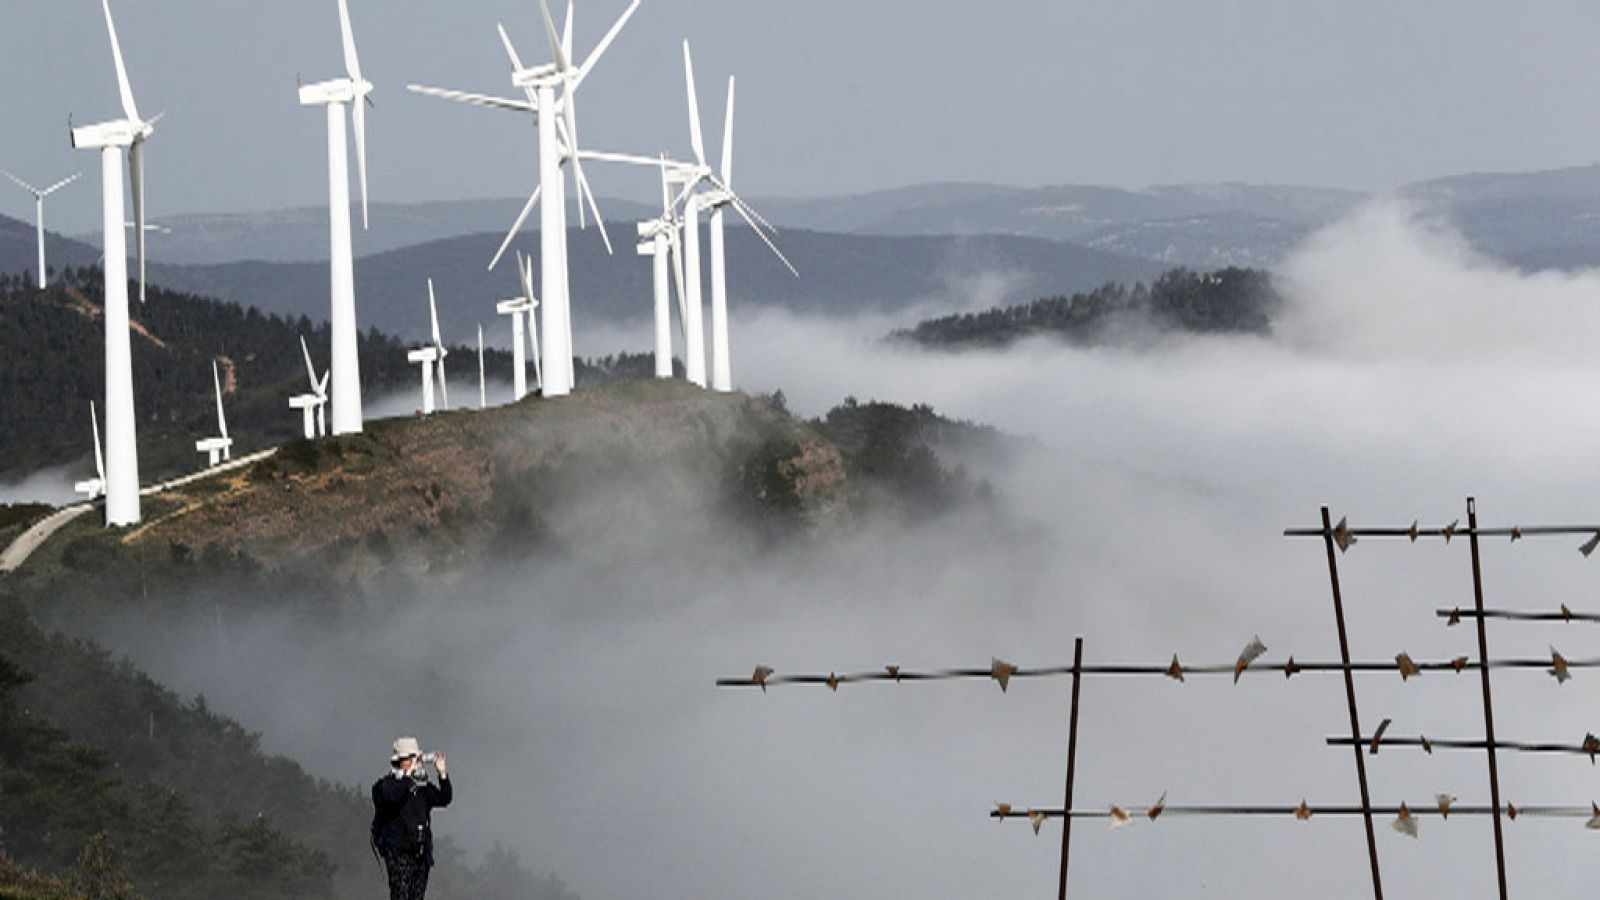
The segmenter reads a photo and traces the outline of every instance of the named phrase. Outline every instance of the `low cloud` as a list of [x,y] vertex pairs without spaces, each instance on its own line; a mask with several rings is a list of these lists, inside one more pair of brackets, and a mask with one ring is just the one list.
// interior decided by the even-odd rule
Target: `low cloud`
[[[436,824],[478,848],[503,839],[589,898],[743,896],[787,898],[1041,895],[1054,887],[1059,831],[988,820],[991,804],[1058,805],[1066,740],[1066,681],[975,682],[718,691],[712,681],[767,663],[782,673],[986,665],[992,655],[1026,666],[1069,662],[1073,636],[1085,636],[1089,661],[1227,663],[1258,633],[1276,658],[1337,659],[1322,544],[1281,538],[1283,527],[1315,525],[1321,502],[1358,524],[1448,524],[1476,493],[1488,524],[1600,520],[1590,466],[1600,455],[1600,412],[1588,397],[1600,360],[1587,352],[1589,276],[1524,276],[1473,256],[1459,239],[1379,206],[1316,236],[1287,266],[1290,310],[1273,338],[1180,339],[1151,350],[1072,348],[1045,340],[961,354],[923,352],[879,340],[898,321],[736,313],[734,375],[747,391],[783,390],[798,413],[817,416],[846,395],[918,403],[1039,439],[1022,458],[989,473],[1006,514],[963,513],[913,526],[868,520],[852,531],[759,557],[732,554],[717,542],[599,540],[571,558],[482,567],[424,587],[419,602],[308,624],[264,609],[241,622],[198,616],[149,631],[107,626],[101,635],[164,680],[265,731],[265,747],[303,759],[319,774],[357,784],[377,776],[388,739],[405,730],[451,752],[461,798]],[[1334,676],[1085,682],[1078,805],[1206,802],[1353,803],[1350,752],[1323,743],[1346,729],[1342,683]],[[1275,898],[1316,883],[1319,896],[1355,895],[1368,889],[1360,821],[1322,817],[1307,823],[1165,819],[1112,833],[1092,821],[1075,833],[1074,892]],[[1363,541],[1342,559],[1353,652],[1361,659],[1444,658],[1475,651],[1469,630],[1444,628],[1433,611],[1471,602],[1467,546]],[[1380,829],[1385,880],[1396,897],[1479,892],[1493,873],[1486,819],[1424,820],[1418,843]],[[1600,572],[1565,539],[1484,545],[1490,605],[1580,608]],[[1432,673],[1404,684],[1392,674],[1359,677],[1365,727],[1392,716],[1394,734],[1475,737],[1482,728],[1474,677]],[[1579,740],[1600,690],[1581,672],[1565,686],[1532,669],[1495,674],[1499,734],[1529,740]],[[1515,892],[1575,894],[1589,843],[1577,820],[1521,820],[1508,825]],[[1482,756],[1394,752],[1371,761],[1375,801],[1426,807],[1436,791],[1487,802]],[[1600,778],[1584,759],[1502,756],[1504,796],[1517,804],[1586,802]],[[1490,644],[1495,654],[1583,656],[1580,627],[1499,626]],[[667,530],[690,509],[655,510],[639,528]],[[649,346],[648,330],[610,346]]]

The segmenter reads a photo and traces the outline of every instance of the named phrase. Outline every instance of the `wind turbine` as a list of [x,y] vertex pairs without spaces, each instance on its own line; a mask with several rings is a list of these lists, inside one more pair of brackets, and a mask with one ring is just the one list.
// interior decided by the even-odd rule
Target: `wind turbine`
[[[538,341],[538,329],[535,311],[540,304],[531,291],[531,261],[526,263],[519,251],[517,258],[519,277],[523,291],[522,296],[500,301],[496,306],[497,313],[511,317],[513,340],[513,376],[514,400],[520,401],[527,395],[526,358],[524,347],[525,332],[535,360],[536,378],[542,379]],[[524,314],[527,318],[526,330],[524,326]]]
[[304,337],[300,336],[300,340],[311,389],[311,393],[292,396],[289,401],[289,407],[302,410],[305,439],[327,436],[327,429],[325,412],[328,399],[328,386],[332,371],[325,372],[318,380]]
[[554,62],[526,68],[502,25],[498,31],[513,66],[512,85],[525,91],[525,102],[410,84],[410,91],[475,105],[533,114],[538,127],[540,180],[490,266],[492,270],[543,196],[540,224],[542,293],[545,319],[543,357],[553,362],[543,386],[544,396],[557,397],[570,393],[574,383],[566,241],[565,179],[560,166],[572,162],[579,207],[580,228],[585,226],[584,205],[592,212],[609,253],[612,248],[594,196],[583,171],[577,138],[575,93],[641,2],[634,0],[580,66],[574,65],[572,49],[573,6],[569,1],[564,31],[558,33],[545,0],[539,2]]
[[[732,386],[727,310],[726,267],[724,232],[724,209],[731,205],[797,279],[799,273],[762,229],[772,227],[736,195],[731,186],[735,78],[729,77],[720,178],[706,162],[689,43],[684,41],[684,58],[691,130],[691,141],[698,165],[693,182],[685,188],[685,239],[688,258],[690,312],[697,317],[700,303],[699,268],[698,211],[703,208],[711,212],[709,226],[712,308],[712,358],[711,389],[728,393]],[[710,185],[710,190],[698,195],[693,189],[703,182]],[[703,359],[696,357],[702,369],[703,378]]]
[[123,148],[128,150],[140,270],[140,298],[145,296],[144,166],[143,145],[153,135],[156,118],[146,122],[139,114],[128,78],[108,0],[102,0],[125,118],[72,129],[71,137],[74,148],[101,150],[103,187],[105,357],[107,421],[106,522],[111,527],[136,524],[141,520],[137,447],[130,344],[124,200],[122,168]]
[[92,502],[106,493],[106,487],[105,468],[95,404],[91,400],[91,413],[97,478],[76,482],[74,486],[75,492],[84,494],[86,502]]
[[205,438],[196,442],[196,451],[208,454],[208,467],[215,467],[222,461],[230,459],[232,441],[228,434],[222,399],[222,392],[217,364],[214,359],[212,362],[219,433],[219,437]]
[[432,341],[433,345],[408,352],[408,361],[422,365],[423,415],[433,414],[435,409],[433,384],[435,366],[437,370],[444,409],[449,410],[448,391],[444,361],[449,353],[442,342],[436,307],[433,283],[431,277],[428,282]]
[[679,325],[687,341],[687,330],[684,319],[686,312],[684,302],[684,275],[680,234],[682,223],[671,203],[669,165],[663,156],[661,163],[662,213],[659,217],[637,223],[637,231],[641,239],[635,248],[639,255],[652,257],[652,273],[655,346],[655,374],[658,379],[673,378],[669,274],[669,264],[679,303]]
[[347,76],[300,87],[299,96],[302,106],[326,106],[328,133],[330,207],[330,305],[333,433],[337,434],[360,433],[364,427],[360,385],[350,212],[350,196],[345,114],[347,105],[351,105],[362,199],[363,229],[368,226],[368,205],[365,112],[374,86],[362,76],[350,21],[347,0],[337,0]]
[[44,216],[44,201],[46,197],[81,177],[81,172],[73,175],[41,190],[22,180],[8,171],[0,170],[0,173],[25,190],[34,195],[36,204],[36,225],[38,248],[38,284],[41,291],[48,287],[47,279]]

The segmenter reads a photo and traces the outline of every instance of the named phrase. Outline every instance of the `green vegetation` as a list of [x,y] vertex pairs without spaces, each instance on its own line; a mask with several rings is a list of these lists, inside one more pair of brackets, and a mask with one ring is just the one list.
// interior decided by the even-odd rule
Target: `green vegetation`
[[[0,898],[129,897],[129,888],[149,898],[318,898],[371,894],[378,874],[365,840],[370,808],[363,792],[315,779],[290,760],[260,753],[259,736],[208,710],[202,696],[186,703],[132,667],[88,643],[43,632],[15,600],[0,600],[0,851]],[[432,896],[444,898],[532,898],[568,900],[571,896],[557,878],[533,875],[503,847],[474,868],[464,865],[459,850],[444,847]]]
[[1090,292],[1041,299],[1028,304],[926,320],[910,329],[894,332],[890,338],[936,348],[956,348],[974,346],[1003,346],[1028,337],[1050,335],[1075,343],[1109,343],[1138,338],[1153,331],[1201,334],[1268,334],[1273,315],[1283,302],[1266,271],[1230,268],[1206,274],[1179,268],[1166,273],[1147,288],[1142,282],[1130,288],[1120,284],[1107,284]]
[[995,463],[1011,452],[1014,440],[991,427],[945,418],[923,403],[909,408],[886,402],[860,403],[851,396],[816,423],[839,446],[859,505],[886,506],[917,518],[942,513],[991,496],[989,484],[971,477],[963,460],[979,458]]
[[[219,358],[226,389],[231,375],[233,387],[225,402],[237,454],[276,445],[301,433],[301,414],[287,406],[288,397],[310,390],[298,338],[304,335],[320,374],[328,369],[328,324],[264,314],[254,308],[151,286],[146,304],[134,302],[132,352],[141,465],[146,480],[193,470],[198,464],[192,441],[216,428],[210,361]],[[0,385],[4,385],[6,428],[0,430],[0,478],[13,478],[62,461],[81,460],[85,478],[93,474],[88,405],[102,402],[104,387],[103,275],[98,267],[65,267],[45,292],[23,276],[0,274]],[[371,329],[358,337],[362,387],[367,397],[416,387],[417,369],[405,359],[409,346],[397,338]],[[653,374],[653,357],[645,354],[623,354],[574,363],[580,387],[590,387]],[[505,351],[486,350],[485,363],[488,378],[509,381],[513,357]],[[457,397],[476,401],[474,373],[456,375]],[[476,347],[454,347],[455,358],[476,360]]]

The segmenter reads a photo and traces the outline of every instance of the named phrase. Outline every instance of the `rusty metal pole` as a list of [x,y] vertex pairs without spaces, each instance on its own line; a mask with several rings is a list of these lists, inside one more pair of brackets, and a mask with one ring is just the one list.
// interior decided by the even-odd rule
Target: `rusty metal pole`
[[1375,900],[1382,900],[1383,895],[1370,798],[1361,743],[1361,736],[1348,641],[1330,512],[1327,506],[1322,506],[1321,514],[1334,608],[1336,618],[1352,738],[1355,744],[1353,748]]
[[1072,673],[1073,678],[1069,722],[1069,743],[1067,755],[1062,842],[1061,846],[1058,900],[1065,900],[1067,893],[1067,885],[1070,839],[1072,824],[1073,795],[1075,775],[1075,761],[1079,713],[1079,694],[1082,670],[1083,639],[1079,636],[1075,642],[1074,659]]
[[1473,583],[1474,588],[1479,660],[1486,665],[1480,667],[1489,776],[1499,895],[1500,900],[1507,900],[1508,893],[1500,805],[1496,745],[1492,709],[1490,677],[1487,665],[1488,659],[1483,590],[1480,561],[1475,498],[1469,497],[1467,503]]

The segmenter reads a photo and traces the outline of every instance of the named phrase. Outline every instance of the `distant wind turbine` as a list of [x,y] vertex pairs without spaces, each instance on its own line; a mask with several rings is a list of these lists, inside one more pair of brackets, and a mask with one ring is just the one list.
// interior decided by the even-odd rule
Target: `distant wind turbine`
[[[710,209],[709,236],[710,243],[712,362],[710,386],[716,392],[732,391],[731,362],[727,309],[726,266],[724,232],[724,208],[731,205],[792,274],[798,277],[798,272],[763,229],[772,227],[738,197],[731,188],[735,78],[729,77],[720,179],[707,164],[702,134],[689,43],[684,41],[684,59],[691,128],[691,141],[698,165],[694,182],[686,187],[686,238],[689,269],[691,273],[689,300],[692,310],[699,306],[698,210]],[[711,189],[703,194],[694,194],[694,188],[704,181]]]
[[325,372],[319,380],[303,335],[300,339],[311,392],[291,397],[289,401],[289,407],[302,410],[303,416],[304,435],[307,440],[327,436],[327,427],[325,413],[328,399],[328,386],[332,371]]
[[94,403],[91,400],[91,417],[97,478],[77,482],[74,486],[75,492],[84,494],[87,502],[92,502],[105,494],[106,486],[104,461],[101,444],[100,432]]
[[652,279],[655,349],[655,376],[659,379],[672,379],[671,296],[673,285],[676,289],[679,309],[679,326],[687,341],[687,329],[685,324],[684,283],[681,236],[682,223],[671,200],[669,165],[681,170],[682,164],[669,164],[663,156],[661,165],[662,214],[656,218],[639,222],[637,228],[640,241],[635,248],[639,255],[652,257]]
[[[536,313],[539,304],[531,290],[531,262],[526,263],[519,251],[516,258],[523,295],[498,302],[496,306],[497,313],[511,317],[513,344],[513,379],[514,401],[520,401],[527,395],[526,360],[524,345],[525,335],[535,357],[536,377],[540,374],[538,336]],[[526,328],[523,322],[526,315]]]
[[36,207],[36,220],[38,263],[38,286],[42,290],[48,287],[47,276],[44,219],[44,202],[45,198],[81,177],[81,172],[55,183],[43,189],[38,189],[7,171],[0,169],[0,173],[35,197]]
[[442,341],[437,312],[433,282],[431,277],[428,281],[432,345],[408,352],[408,360],[422,366],[422,414],[429,415],[435,411],[434,388],[434,376],[436,367],[444,409],[449,410],[448,390],[444,362],[448,352]]
[[332,413],[334,434],[359,433],[363,428],[363,411],[361,398],[350,213],[350,196],[345,113],[347,105],[351,105],[362,199],[363,229],[368,226],[368,201],[365,114],[374,86],[362,76],[351,26],[347,0],[337,0],[347,77],[302,86],[298,93],[302,106],[326,106],[328,133],[330,212],[330,243]]
[[214,380],[216,408],[219,436],[202,439],[196,442],[196,451],[208,455],[208,467],[216,467],[220,462],[230,459],[232,441],[228,433],[223,405],[220,377],[216,360],[212,360],[212,364]]
[[554,62],[526,68],[502,25],[498,30],[513,67],[512,86],[523,89],[526,99],[521,101],[417,85],[407,86],[414,92],[479,106],[533,114],[538,126],[540,181],[490,265],[492,270],[543,196],[540,222],[542,293],[544,308],[543,357],[551,364],[542,388],[545,396],[558,397],[571,393],[575,372],[572,351],[571,311],[566,240],[565,178],[560,167],[572,163],[581,227],[585,227],[584,208],[592,212],[609,253],[611,245],[593,193],[584,174],[578,143],[576,115],[576,92],[641,2],[633,0],[580,66],[574,62],[572,47],[573,5],[569,2],[564,30],[558,33],[545,0],[539,2]]
[[72,129],[71,136],[74,148],[101,150],[103,189],[105,355],[107,422],[106,522],[112,527],[136,524],[141,520],[138,465],[129,322],[122,152],[126,147],[131,173],[133,209],[140,268],[140,298],[145,297],[145,218],[143,149],[159,116],[147,121],[140,116],[132,92],[108,0],[102,0],[125,118]]

